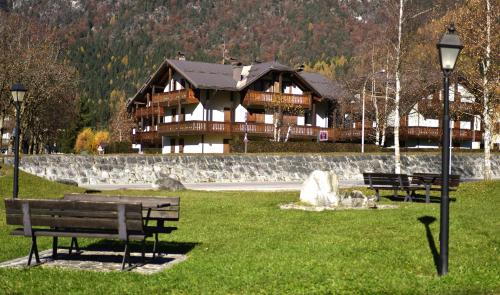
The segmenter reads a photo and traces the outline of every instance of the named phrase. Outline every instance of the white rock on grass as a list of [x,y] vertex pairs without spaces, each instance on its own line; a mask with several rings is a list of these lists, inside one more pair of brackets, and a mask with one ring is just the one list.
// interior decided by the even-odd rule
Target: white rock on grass
[[301,189],[300,196],[300,201],[309,204],[313,206],[324,206],[328,207],[333,206],[338,206],[339,200],[339,187],[338,178],[336,174],[332,171],[326,171],[314,170],[309,176],[303,184]]

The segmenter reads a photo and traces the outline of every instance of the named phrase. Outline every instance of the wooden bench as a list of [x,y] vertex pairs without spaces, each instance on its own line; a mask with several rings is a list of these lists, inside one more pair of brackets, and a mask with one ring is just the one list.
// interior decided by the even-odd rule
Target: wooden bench
[[[425,189],[426,203],[430,203],[430,191],[441,191],[442,187],[442,183],[443,183],[441,174],[423,173],[415,173],[411,176],[412,178],[411,183],[412,185],[422,187],[422,189]],[[458,187],[460,183],[460,175],[449,175],[449,191],[455,191]]]
[[31,237],[32,243],[28,259],[28,267],[34,254],[37,264],[40,263],[37,242],[37,236],[46,236],[53,237],[52,255],[55,260],[57,256],[58,237],[72,237],[70,252],[74,243],[77,248],[76,237],[112,239],[117,239],[125,242],[122,264],[122,271],[127,263],[131,267],[129,241],[134,240],[142,241],[142,255],[144,259],[144,245],[147,234],[144,232],[141,203],[90,202],[81,201],[63,200],[5,199],[6,219],[8,225],[20,225],[24,227],[13,230],[11,234],[20,236]]
[[[158,235],[171,233],[172,231],[177,230],[177,226],[167,226],[166,222],[178,221],[180,217],[180,197],[165,197],[143,196],[131,196],[109,195],[87,194],[67,194],[63,196],[65,200],[91,201],[94,202],[113,202],[136,203],[141,203],[143,211],[144,230],[147,235],[154,235],[153,255],[153,259],[158,252],[159,255],[158,240]],[[157,224],[151,225],[148,223],[153,221]]]
[[406,192],[406,197],[405,195],[404,201],[412,201],[412,196],[414,195],[414,191],[418,189],[422,189],[422,187],[418,186],[411,185],[409,179],[408,175],[404,174],[373,173],[363,173],[364,184],[369,186],[369,188],[375,190],[376,197],[378,202],[380,199],[380,190],[390,190],[394,191],[394,197],[397,198],[398,196],[398,191],[402,191]]

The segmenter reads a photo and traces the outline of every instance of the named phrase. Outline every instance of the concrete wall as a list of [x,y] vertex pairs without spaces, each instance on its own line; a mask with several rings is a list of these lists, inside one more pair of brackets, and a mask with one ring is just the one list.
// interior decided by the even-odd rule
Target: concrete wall
[[[24,156],[21,161],[21,170],[52,180],[59,179],[68,179],[76,181],[80,184],[146,184],[165,177],[172,177],[186,183],[205,182],[298,181],[302,181],[314,170],[333,170],[339,175],[340,179],[362,180],[362,172],[392,172],[394,168],[393,155],[364,155],[340,156],[325,154],[282,155],[229,155],[115,155],[93,156],[56,155]],[[452,173],[459,174],[464,178],[482,178],[483,154],[462,154],[452,156]],[[425,172],[434,173],[440,173],[440,155],[436,154],[401,156],[403,173]],[[495,179],[500,177],[500,155],[495,153],[492,157],[492,166]],[[6,158],[5,161],[12,163],[12,158]]]

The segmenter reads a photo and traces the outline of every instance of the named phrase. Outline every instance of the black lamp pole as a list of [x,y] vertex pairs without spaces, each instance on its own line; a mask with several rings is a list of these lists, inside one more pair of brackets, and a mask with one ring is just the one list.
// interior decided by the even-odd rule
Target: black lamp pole
[[18,188],[19,160],[19,147],[20,125],[20,104],[19,102],[15,102],[16,114],[16,123],[15,132],[14,137],[15,135],[14,150],[14,169],[13,194],[13,198],[17,198],[18,196]]
[[444,102],[442,128],[443,128],[442,147],[442,185],[440,211],[440,249],[439,272],[440,276],[448,274],[449,224],[449,194],[450,154],[449,97],[449,77],[454,68],[458,56],[463,46],[456,32],[453,24],[451,24],[437,45],[439,52],[441,66],[444,76],[444,83],[443,94]]
[[444,98],[443,119],[442,123],[443,127],[442,148],[442,181],[441,200],[440,213],[441,217],[440,224],[440,257],[439,274],[443,275],[447,274],[448,270],[449,221],[449,171],[450,163],[449,161],[450,149],[449,108],[449,78],[450,72],[445,70],[444,75],[444,85],[443,94]]
[[19,160],[19,148],[20,126],[20,108],[26,92],[26,88],[21,83],[17,83],[11,86],[11,92],[16,110],[16,119],[14,148],[14,167],[13,194],[13,198],[17,198],[18,196]]

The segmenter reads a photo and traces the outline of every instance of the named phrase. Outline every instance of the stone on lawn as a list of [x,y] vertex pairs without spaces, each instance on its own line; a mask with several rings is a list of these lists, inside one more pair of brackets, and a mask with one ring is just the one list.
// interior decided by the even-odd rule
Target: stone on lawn
[[339,195],[338,178],[336,174],[332,171],[326,171],[314,170],[309,176],[303,184],[301,189],[300,196],[300,201],[315,206],[337,206],[339,202]]
[[185,190],[185,186],[179,181],[175,179],[168,177],[164,178],[163,178],[156,180],[154,186],[153,184],[153,188],[156,188],[162,190],[177,191],[181,190]]

